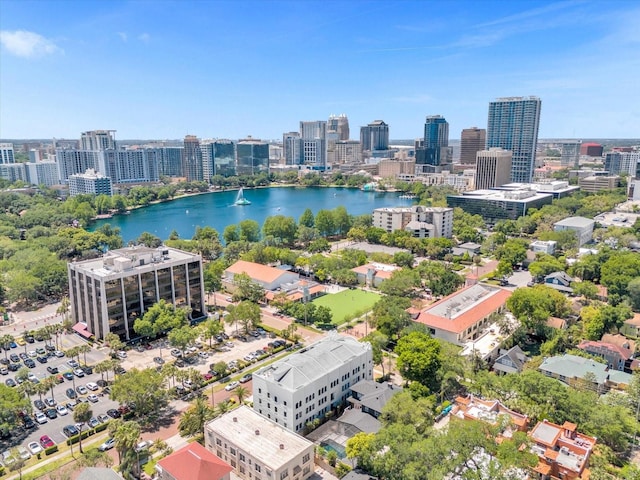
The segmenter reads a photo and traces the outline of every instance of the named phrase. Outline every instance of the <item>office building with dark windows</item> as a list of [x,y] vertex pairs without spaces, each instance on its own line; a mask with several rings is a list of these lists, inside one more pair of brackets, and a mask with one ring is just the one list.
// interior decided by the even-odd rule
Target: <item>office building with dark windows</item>
[[418,174],[423,173],[440,173],[443,169],[448,170],[451,163],[452,151],[448,146],[449,125],[445,118],[439,115],[426,116],[424,131],[424,141],[421,147],[416,150],[416,171]]
[[202,258],[197,255],[164,246],[153,248],[142,246],[136,246],[109,251],[101,258],[68,263],[69,294],[72,318],[76,325],[81,324],[87,335],[92,335],[99,339],[104,339],[109,332],[117,333],[123,340],[130,340],[136,337],[133,326],[136,319],[142,317],[149,308],[162,299],[177,308],[187,307],[191,311],[190,320],[196,320],[202,318],[205,312]]
[[460,154],[460,163],[464,165],[474,165],[476,162],[476,153],[485,149],[486,137],[486,130],[475,127],[463,129],[461,133]]
[[236,175],[257,175],[261,173],[269,173],[269,144],[261,140],[249,137],[245,139],[239,140],[236,146],[237,155],[236,168]]

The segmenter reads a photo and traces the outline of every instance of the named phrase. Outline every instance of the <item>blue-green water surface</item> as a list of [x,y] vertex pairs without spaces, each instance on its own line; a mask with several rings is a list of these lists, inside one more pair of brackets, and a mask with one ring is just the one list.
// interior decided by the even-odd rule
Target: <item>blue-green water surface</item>
[[90,225],[89,230],[94,230],[106,223],[121,229],[121,235],[125,243],[136,239],[144,232],[149,232],[164,240],[168,238],[171,231],[176,230],[180,238],[191,239],[197,227],[211,226],[221,234],[227,225],[236,224],[247,219],[256,220],[261,227],[267,217],[277,215],[293,216],[296,222],[307,207],[315,214],[322,209],[332,209],[343,205],[351,215],[369,214],[377,207],[410,206],[414,200],[398,199],[399,193],[365,192],[357,189],[339,188],[312,188],[279,187],[244,190],[244,197],[250,201],[252,205],[242,206],[234,206],[238,191],[215,192],[179,198],[175,200],[157,204],[131,211],[129,215],[117,215],[112,218],[100,220]]

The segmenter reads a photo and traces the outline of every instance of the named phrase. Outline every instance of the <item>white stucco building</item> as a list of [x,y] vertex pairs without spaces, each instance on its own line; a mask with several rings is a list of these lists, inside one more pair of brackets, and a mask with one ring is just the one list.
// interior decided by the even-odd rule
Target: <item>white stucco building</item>
[[207,449],[226,462],[233,468],[236,475],[243,479],[262,480],[305,480],[314,474],[314,451],[315,447],[313,443],[273,422],[246,406],[240,407],[214,419],[205,425],[205,445]]
[[578,248],[592,240],[595,222],[591,219],[583,217],[570,217],[554,223],[554,231],[561,231],[570,230],[576,233],[578,241]]
[[336,332],[331,332],[328,336],[285,358],[253,373],[253,392],[254,410],[291,431],[300,432],[305,428],[306,423],[323,416],[328,412],[345,403],[350,394],[350,386],[362,380],[371,380],[373,376],[373,363],[371,345],[366,342],[359,342],[354,337],[340,335]]

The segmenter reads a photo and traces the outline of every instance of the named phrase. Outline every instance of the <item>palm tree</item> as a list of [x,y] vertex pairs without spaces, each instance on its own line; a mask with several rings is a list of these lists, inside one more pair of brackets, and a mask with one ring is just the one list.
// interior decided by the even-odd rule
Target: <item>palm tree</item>
[[9,345],[13,340],[14,342],[14,338],[13,336],[9,334],[5,334],[0,337],[0,345],[2,345],[5,349],[5,358],[8,359],[8,355]]
[[224,401],[217,404],[216,407],[217,411],[217,415],[221,415],[231,410],[232,406],[231,402],[228,400],[224,400]]
[[31,395],[35,394],[36,392],[36,385],[38,384],[35,384],[30,381],[26,380],[21,383],[19,387],[20,391],[24,394],[27,399],[29,399]]
[[23,383],[27,381],[30,372],[27,367],[21,367],[16,373],[15,377],[17,382],[19,380]]
[[108,373],[112,368],[110,360],[105,360],[95,365],[94,369],[95,373],[97,373],[101,374],[101,377],[104,382],[104,374],[107,373],[107,380],[108,378]]
[[91,350],[91,346],[87,344],[83,344],[78,347],[78,351],[79,355],[81,352],[83,355],[84,361],[84,365],[87,366],[86,357],[86,353],[90,352]]
[[70,348],[65,352],[67,356],[68,357],[72,359],[79,356],[79,347],[77,346],[75,347]]
[[198,396],[192,403],[192,405],[182,416],[180,420],[179,427],[180,434],[183,436],[193,436],[199,434],[204,434],[204,424],[215,416],[215,409],[207,404],[208,403],[203,396]]
[[160,438],[156,438],[153,443],[152,448],[154,452],[158,452],[161,456],[165,456],[170,454],[174,450],[170,447],[169,447],[166,441]]
[[58,382],[55,376],[51,375],[50,375],[41,382],[47,389],[50,389],[51,395],[51,399],[54,400],[54,388],[58,383]]
[[240,385],[233,390],[233,393],[237,396],[239,404],[240,405],[242,405],[243,401],[247,396],[249,392],[248,391],[248,390]]
[[220,334],[224,330],[222,323],[218,320],[211,318],[204,322],[201,327],[202,336],[205,341],[208,340],[209,342],[209,347],[212,348],[212,341],[215,336]]
[[95,467],[102,466],[106,468],[110,468],[113,464],[114,461],[108,453],[100,451],[96,448],[92,448],[87,451],[85,455],[78,460],[78,464],[84,467]]
[[56,315],[63,315],[63,323],[67,318],[68,312],[70,305],[70,301],[68,297],[64,296],[61,300],[60,304],[57,309],[56,311]]
[[41,382],[39,383],[34,385],[34,389],[36,394],[38,394],[41,401],[42,401],[42,395],[47,393],[48,389],[49,391],[49,387],[45,382]]
[[56,350],[59,350],[59,339],[60,333],[61,335],[64,330],[64,328],[62,324],[54,324],[53,327],[53,332],[55,336],[56,346]]
[[139,440],[141,431],[138,423],[133,421],[124,421],[119,419],[109,422],[109,431],[112,437],[115,441],[115,447],[118,453],[119,461],[121,467],[121,471],[124,475],[131,470],[131,467],[136,458],[135,455],[135,447]]
[[162,367],[161,372],[163,376],[167,379],[169,379],[173,380],[173,383],[175,387],[176,376],[179,370],[178,369],[173,363],[165,363]]
[[88,403],[81,403],[77,405],[73,411],[73,416],[74,420],[79,426],[80,433],[79,434],[79,449],[81,454],[84,453],[82,447],[82,428],[86,422],[90,420],[93,415],[93,412],[90,407]]

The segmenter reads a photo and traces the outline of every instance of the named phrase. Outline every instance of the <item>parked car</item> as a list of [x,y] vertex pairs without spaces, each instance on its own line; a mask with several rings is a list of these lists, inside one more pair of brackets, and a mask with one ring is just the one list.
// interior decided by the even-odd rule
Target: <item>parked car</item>
[[50,408],[45,411],[47,417],[52,420],[57,418],[57,412],[55,408]]
[[17,448],[17,452],[18,454],[21,459],[26,461],[27,460],[31,457],[31,453],[23,446],[18,446]]
[[34,421],[30,416],[27,415],[23,417],[23,422],[25,430],[26,429],[31,429],[36,427],[36,423]]
[[44,435],[40,437],[40,444],[43,449],[46,449],[55,445],[55,443],[48,435]]
[[48,360],[46,356],[39,356],[35,359],[40,363],[43,364],[48,362]]
[[141,452],[147,449],[151,446],[152,442],[148,441],[141,441],[136,445],[135,450],[137,452]]
[[72,381],[73,379],[73,373],[69,371],[62,373],[63,378],[69,381]]
[[242,377],[239,380],[240,383],[245,383],[249,382],[252,378],[252,374],[251,373],[247,373],[249,374],[246,374]]
[[79,367],[79,363],[75,360],[74,359],[70,359],[67,363],[67,365],[73,369],[77,368]]
[[107,440],[102,444],[98,447],[98,450],[102,452],[106,451],[114,447],[115,445],[115,440],[114,438],[110,438]]
[[154,359],[153,359],[156,364],[161,365],[165,363],[164,359],[160,358],[162,357],[156,356],[158,357],[154,357]]
[[16,384],[15,380],[11,378],[7,378],[5,381],[5,384],[10,387],[15,387],[16,385]]
[[110,409],[106,412],[109,417],[116,419],[121,417],[121,414],[115,409]]
[[47,371],[51,374],[57,374],[59,371],[57,367],[52,366],[48,366],[47,369]]
[[64,416],[68,414],[69,413],[67,408],[63,405],[59,404],[56,408],[57,411],[60,416]]
[[68,438],[72,437],[79,434],[79,432],[78,428],[74,425],[68,425],[63,428],[62,433]]
[[109,421],[110,419],[109,415],[101,414],[97,417],[101,423],[105,423]]
[[225,388],[226,391],[230,391],[237,387],[239,384],[240,383],[236,381],[232,381],[234,382],[229,383]]
[[77,368],[73,371],[74,375],[75,375],[80,378],[85,376],[85,374],[84,370],[80,368]]
[[127,358],[127,353],[124,351],[118,351],[117,354],[118,358],[123,359]]
[[86,384],[86,388],[89,390],[94,391],[98,390],[98,388],[99,388],[97,384],[93,382],[90,382]]
[[46,409],[46,405],[45,404],[42,400],[38,399],[37,398],[34,402],[34,406],[39,410],[41,411]]
[[171,355],[177,358],[183,357],[182,356],[182,352],[178,349],[173,348],[170,352]]
[[39,383],[39,379],[33,373],[29,373],[27,377],[28,380],[33,383]]
[[47,423],[47,417],[43,412],[39,411],[37,412],[35,412],[34,416],[37,423],[42,424]]
[[45,404],[49,407],[55,407],[57,404],[56,400],[53,398],[46,398],[45,400]]
[[82,385],[80,385],[76,387],[76,392],[81,395],[85,395],[88,392],[86,387]]
[[64,352],[59,350],[55,350],[54,353],[55,356],[59,358],[66,356]]
[[95,417],[93,417],[89,420],[88,425],[90,428],[94,428],[100,424],[100,421]]
[[87,397],[88,400],[93,403],[97,403],[99,400],[98,396],[95,394],[89,394]]
[[32,455],[37,455],[37,454],[42,452],[43,450],[42,446],[37,442],[33,441],[35,442],[30,442],[27,446],[27,447],[30,451]]
[[24,361],[25,366],[26,366],[29,368],[35,368],[36,366],[35,362],[32,359],[28,358]]
[[77,398],[77,395],[73,388],[68,388],[66,391],[66,396],[71,399],[73,399]]

